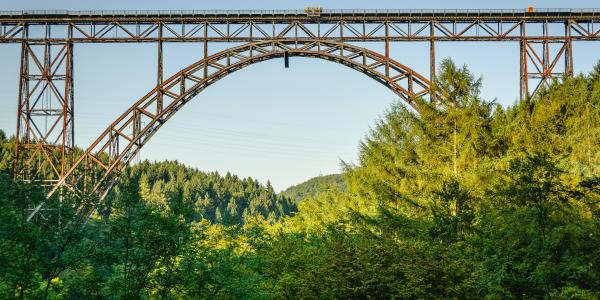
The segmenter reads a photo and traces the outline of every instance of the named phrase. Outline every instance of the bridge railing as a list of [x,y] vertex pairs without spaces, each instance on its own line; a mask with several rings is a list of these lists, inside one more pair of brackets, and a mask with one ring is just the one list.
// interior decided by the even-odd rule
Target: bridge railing
[[[82,10],[78,11],[68,10],[23,10],[19,11],[0,11],[0,15],[24,16],[35,15],[46,15],[95,16],[135,16],[158,15],[174,16],[183,15],[306,15],[305,11],[301,10],[96,10]],[[416,9],[324,9],[321,14],[387,14],[391,15],[404,14],[511,14],[521,14],[529,11],[526,7],[522,9]],[[534,8],[534,13],[587,13],[600,14],[600,8]]]

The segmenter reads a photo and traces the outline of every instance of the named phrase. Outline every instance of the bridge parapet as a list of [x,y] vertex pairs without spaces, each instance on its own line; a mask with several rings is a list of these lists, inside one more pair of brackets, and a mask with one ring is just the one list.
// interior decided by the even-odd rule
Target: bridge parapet
[[[499,17],[522,16],[538,17],[551,16],[591,16],[600,14],[600,9],[596,8],[536,8],[531,12],[529,8],[517,9],[326,9],[318,8],[318,13],[318,15],[329,16],[423,16],[434,16],[438,17],[449,16],[495,16]],[[21,17],[68,16],[76,17],[103,16],[161,16],[165,17],[172,16],[306,16],[307,12],[306,10],[31,10],[9,11],[0,11],[0,16]],[[317,11],[311,10],[312,14]]]

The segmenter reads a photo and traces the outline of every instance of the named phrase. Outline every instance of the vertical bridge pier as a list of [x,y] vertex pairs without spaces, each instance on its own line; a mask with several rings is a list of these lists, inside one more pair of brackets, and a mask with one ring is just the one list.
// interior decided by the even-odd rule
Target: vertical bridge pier
[[19,83],[16,140],[16,159],[14,163],[15,177],[22,180],[38,182],[45,186],[51,186],[64,176],[72,164],[74,143],[74,88],[72,27],[68,26],[67,36],[64,40],[52,41],[51,37],[52,25],[43,24],[44,40],[28,40],[30,26],[23,26],[21,33],[21,64],[19,78]]

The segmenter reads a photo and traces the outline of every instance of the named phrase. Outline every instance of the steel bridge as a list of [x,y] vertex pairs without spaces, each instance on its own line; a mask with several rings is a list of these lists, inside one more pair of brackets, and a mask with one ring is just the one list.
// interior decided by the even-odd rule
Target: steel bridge
[[[121,171],[165,122],[202,90],[230,73],[257,62],[282,57],[286,63],[290,56],[312,57],[336,62],[361,72],[383,84],[416,109],[415,98],[424,97],[435,98],[430,87],[435,78],[436,58],[436,41],[519,42],[520,78],[520,97],[525,98],[533,95],[542,87],[552,81],[573,75],[573,41],[600,41],[600,9],[440,10],[327,10],[313,8],[303,10],[216,11],[0,11],[0,43],[16,43],[21,44],[16,154],[14,170],[16,179],[41,183],[49,188],[49,197],[64,188],[81,191],[102,200],[117,181]],[[97,139],[82,153],[75,152],[74,67],[73,49],[77,43],[156,43],[156,86],[107,127]],[[166,79],[163,74],[163,43],[198,43],[203,55],[201,59]],[[390,44],[400,42],[425,42],[429,44],[429,77],[425,77],[400,62],[397,53],[391,53]],[[231,47],[223,51],[210,51],[213,43],[229,43]],[[83,203],[79,209],[88,215],[93,209],[93,205]],[[41,209],[43,203],[32,210],[29,220]],[[384,50],[380,53],[365,45],[378,46]]]

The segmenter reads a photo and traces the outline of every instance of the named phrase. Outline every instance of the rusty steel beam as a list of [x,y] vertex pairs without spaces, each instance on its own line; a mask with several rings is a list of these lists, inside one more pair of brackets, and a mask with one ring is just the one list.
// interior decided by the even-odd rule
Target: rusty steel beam
[[[161,23],[158,28],[158,35],[159,39],[157,45],[157,87],[161,87],[163,80],[163,46],[162,35],[163,27]],[[163,96],[161,91],[159,90],[158,94],[159,93],[157,101],[157,110],[162,111],[163,106],[162,102],[163,100]]]
[[138,10],[86,11],[53,10],[7,11],[0,11],[0,19],[64,22],[71,19],[98,20],[107,20],[116,19],[134,21],[141,21],[159,18],[167,20],[194,20],[200,18],[218,20],[228,19],[233,20],[242,20],[247,18],[284,20],[289,19],[304,19],[308,20],[318,18],[326,19],[333,18],[338,19],[342,17],[350,19],[354,18],[363,19],[401,18],[414,20],[436,18],[448,20],[471,18],[516,19],[525,17],[535,20],[552,18],[579,17],[600,16],[600,9],[557,9],[537,8],[532,11],[525,9],[364,9],[360,10],[338,9],[323,9],[318,16],[310,15],[303,10],[180,10],[162,11],[150,10],[142,11]]
[[436,70],[435,47],[435,29],[434,20],[432,20],[430,26],[429,25],[430,33],[429,41],[430,45],[430,62],[429,66],[430,74],[430,80],[431,82],[435,82]]
[[564,57],[565,61],[564,62],[565,69],[564,72],[566,76],[571,77],[572,77],[574,73],[573,66],[573,62],[572,41],[571,34],[572,30],[568,20],[567,22],[566,20],[564,27],[565,27],[565,43],[566,45]]
[[387,20],[385,23],[385,48],[386,66],[385,75],[389,77],[389,66],[390,50],[389,31],[389,23]]
[[[532,40],[527,37],[525,26],[521,25],[520,62],[520,97],[523,99],[535,95],[541,88],[549,86],[554,81],[559,81],[566,77],[573,77],[573,64],[572,41],[570,36],[571,28],[567,21],[564,24],[564,38],[560,40],[543,39],[539,40]],[[544,36],[548,37],[549,33],[548,24],[544,23],[542,28],[542,32]]]
[[[342,11],[328,14],[326,9],[320,17],[310,17],[300,13],[278,13],[268,14],[254,13],[223,13],[190,12],[168,13],[148,12],[147,14],[128,12],[120,14],[113,13],[81,14],[77,12],[66,12],[62,14],[50,11],[25,13],[7,12],[0,12],[0,43],[19,43],[22,39],[21,31],[27,26],[70,26],[74,28],[73,43],[83,43],[158,42],[159,38],[162,42],[201,42],[207,40],[214,42],[247,42],[285,38],[281,31],[269,30],[272,25],[292,25],[291,32],[302,30],[311,38],[338,39],[345,42],[368,41],[420,41],[430,41],[429,26],[435,25],[437,29],[432,37],[437,41],[519,41],[520,37],[518,29],[521,23],[537,28],[545,24],[561,24],[567,22],[572,29],[571,39],[576,40],[600,40],[600,12],[595,10],[583,10],[535,12],[511,12],[479,11],[475,14],[458,11],[444,11],[425,13],[405,13],[398,11],[358,13]],[[564,32],[555,32],[548,36],[530,35],[529,39],[564,39]],[[335,31],[330,32],[326,27],[337,26],[342,23],[348,32],[343,36]],[[27,42],[43,42],[46,37],[39,35],[31,35],[27,37]],[[57,33],[50,39],[54,42],[63,41],[67,38],[64,33]],[[203,36],[200,29],[206,23],[210,28],[208,34]],[[164,36],[158,38],[158,29],[161,25],[165,29]],[[384,33],[383,27],[389,28],[389,35]]]

